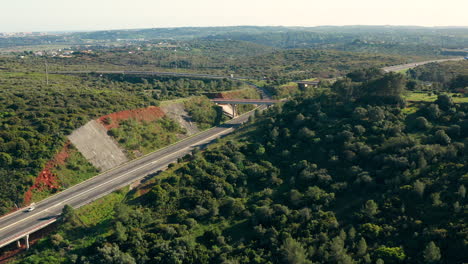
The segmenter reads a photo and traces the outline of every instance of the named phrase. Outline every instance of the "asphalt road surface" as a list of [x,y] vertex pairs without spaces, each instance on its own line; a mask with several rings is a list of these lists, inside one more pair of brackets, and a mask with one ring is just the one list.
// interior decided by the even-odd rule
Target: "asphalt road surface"
[[435,62],[455,61],[463,60],[464,58],[462,57],[458,57],[460,58],[445,59],[435,60],[425,61],[413,63],[398,65],[381,68],[385,71],[388,72],[395,72],[412,68],[422,65]]
[[198,78],[221,79],[249,79],[246,77],[234,76],[236,77],[218,75],[206,74],[189,73],[175,72],[168,72],[146,71],[59,71],[55,72],[49,72],[52,74],[92,74],[90,73],[99,74],[120,74],[137,75],[141,75],[152,76],[150,75],[159,76],[170,76],[185,77]]
[[136,160],[131,161],[116,168],[101,174],[52,196],[36,204],[36,209],[28,213],[26,208],[0,218],[0,247],[15,241],[29,233],[40,229],[49,223],[55,221],[56,217],[60,215],[65,204],[68,204],[76,208],[91,202],[127,185],[150,174],[166,168],[168,164],[175,162],[178,158],[190,153],[194,148],[203,146],[222,136],[229,134],[237,127],[248,120],[249,116],[253,115],[253,112],[249,112],[224,124],[200,133]]

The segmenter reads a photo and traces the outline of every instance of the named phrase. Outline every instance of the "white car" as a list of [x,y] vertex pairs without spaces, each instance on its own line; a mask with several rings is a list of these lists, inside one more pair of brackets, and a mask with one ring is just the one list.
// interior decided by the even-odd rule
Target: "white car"
[[33,203],[28,207],[27,211],[30,212],[34,210],[35,208],[35,203]]

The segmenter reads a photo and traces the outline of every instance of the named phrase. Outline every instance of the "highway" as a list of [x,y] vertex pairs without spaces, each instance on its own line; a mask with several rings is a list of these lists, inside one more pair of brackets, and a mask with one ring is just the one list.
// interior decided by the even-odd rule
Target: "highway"
[[50,74],[126,74],[130,75],[161,76],[169,76],[182,77],[197,78],[220,79],[248,79],[247,77],[231,76],[227,76],[207,74],[186,73],[176,72],[169,72],[147,71],[58,71],[56,72],[50,72]]
[[405,64],[392,66],[381,68],[386,72],[396,72],[409,69],[412,68],[422,65],[435,62],[440,63],[438,62],[455,61],[459,61],[464,59],[463,57],[459,57],[457,58],[445,59],[433,60],[418,62]]
[[241,124],[247,121],[249,117],[254,112],[249,112],[221,125],[200,133],[136,160],[131,161],[116,168],[105,172],[90,179],[52,196],[36,204],[36,209],[28,213],[26,209],[20,210],[0,218],[0,248],[21,238],[30,233],[32,233],[55,221],[57,216],[61,214],[63,206],[67,204],[77,208],[91,202],[127,185],[150,174],[166,168],[168,164],[174,162],[179,158],[191,152],[195,147],[199,147],[211,142],[217,138],[221,137],[230,133]]
[[[171,76],[182,77],[197,78],[220,79],[236,79],[240,80],[253,79],[257,79],[255,78],[244,77],[238,76],[227,76],[208,74],[187,73],[177,72],[170,72],[148,71],[109,71],[104,70],[100,71],[62,71],[50,72],[50,74],[120,74],[137,75],[141,75],[152,76],[150,75],[159,76]],[[456,58],[431,60],[411,63],[391,66],[381,68],[386,72],[395,72],[412,68],[422,65],[434,62],[457,61],[465,59],[462,57],[458,57]]]

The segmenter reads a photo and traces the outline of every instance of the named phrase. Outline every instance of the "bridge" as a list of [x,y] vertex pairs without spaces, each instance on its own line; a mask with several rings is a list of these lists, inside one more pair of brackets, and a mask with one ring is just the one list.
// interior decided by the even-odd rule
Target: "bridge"
[[236,105],[243,104],[258,105],[267,106],[283,102],[286,100],[281,100],[261,99],[231,99],[215,98],[210,100],[213,102],[221,106],[225,115],[229,117],[234,118],[236,117]]

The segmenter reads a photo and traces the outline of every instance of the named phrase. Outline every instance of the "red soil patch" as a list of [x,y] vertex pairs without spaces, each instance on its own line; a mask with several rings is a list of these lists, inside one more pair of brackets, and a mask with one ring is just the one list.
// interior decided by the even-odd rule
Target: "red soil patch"
[[59,184],[57,181],[57,175],[53,174],[52,171],[53,168],[59,165],[63,165],[70,154],[70,142],[67,142],[60,152],[56,154],[54,158],[46,163],[43,169],[35,180],[34,186],[31,186],[24,196],[24,204],[30,204],[32,196],[33,190],[37,190],[41,191],[45,188],[50,189],[59,189]]
[[[118,127],[120,121],[131,119],[135,119],[139,121],[153,121],[158,119],[164,116],[165,114],[161,108],[153,106],[150,107],[131,110],[127,110],[119,112],[112,113],[101,117],[96,120],[103,125],[107,130]],[[110,124],[109,122],[110,119]]]

